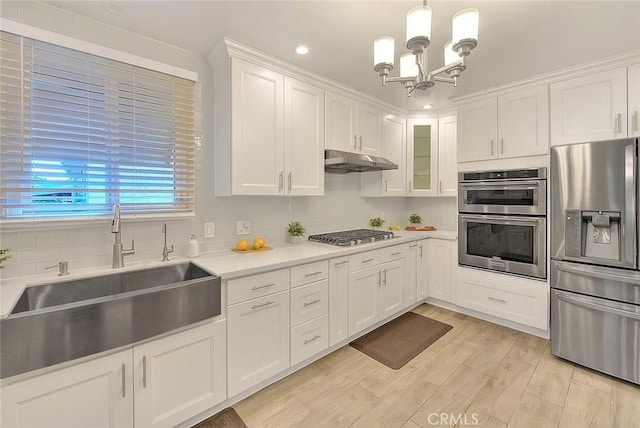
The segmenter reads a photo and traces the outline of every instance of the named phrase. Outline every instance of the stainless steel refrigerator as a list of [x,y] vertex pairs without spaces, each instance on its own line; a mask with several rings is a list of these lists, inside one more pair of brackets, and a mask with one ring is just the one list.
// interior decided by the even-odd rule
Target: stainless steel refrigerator
[[640,187],[638,183],[638,147],[640,139],[632,138],[552,147],[551,154],[550,189],[551,201],[551,349],[553,354],[579,364],[640,385],[640,279],[638,249],[639,215],[638,206]]

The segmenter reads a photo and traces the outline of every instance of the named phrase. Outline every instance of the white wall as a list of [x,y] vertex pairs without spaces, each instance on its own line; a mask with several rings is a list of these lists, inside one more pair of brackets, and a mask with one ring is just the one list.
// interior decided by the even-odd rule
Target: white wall
[[[252,227],[251,237],[263,236],[272,245],[285,243],[285,227],[290,220],[301,220],[310,233],[368,226],[368,219],[384,213],[389,223],[405,224],[409,211],[407,198],[360,198],[360,174],[336,175],[326,174],[325,197],[217,197],[212,196],[213,182],[213,148],[212,101],[213,97],[212,72],[203,57],[42,3],[20,2],[0,9],[2,17],[197,72],[199,76],[198,112],[203,141],[197,156],[196,218],[168,221],[168,244],[175,244],[177,255],[185,255],[190,233],[196,234],[203,252],[232,248],[237,239],[235,221],[242,219],[250,219]],[[5,262],[5,269],[0,272],[4,278],[41,273],[45,266],[53,265],[62,260],[68,260],[70,269],[110,265],[113,239],[110,229],[110,219],[99,223],[69,225],[62,228],[58,226],[46,226],[11,232],[0,226],[0,248],[11,247],[12,258]],[[136,240],[136,254],[125,258],[127,264],[135,260],[160,260],[163,243],[161,231],[162,221],[123,221],[122,239],[126,247],[132,238]],[[204,221],[215,221],[216,238],[203,239],[203,225]],[[438,211],[437,202],[426,202],[426,209]],[[433,219],[447,219],[446,215],[436,214]],[[423,218],[432,218],[423,212]]]

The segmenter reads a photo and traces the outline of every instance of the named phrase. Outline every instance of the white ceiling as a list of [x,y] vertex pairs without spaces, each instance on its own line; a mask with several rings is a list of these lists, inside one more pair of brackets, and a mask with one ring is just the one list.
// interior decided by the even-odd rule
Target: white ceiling
[[[373,70],[372,45],[374,39],[383,35],[390,35],[396,38],[396,59],[404,51],[405,13],[421,1],[193,1],[189,0],[157,1],[153,0],[65,1],[51,0],[46,3],[194,52],[206,54],[224,35],[406,109],[415,110],[425,103],[433,103],[438,108],[445,104],[448,97],[470,93],[613,55],[640,49],[640,1],[428,1],[433,11],[432,46],[429,53],[430,68],[439,68],[443,63],[442,45],[450,39],[451,17],[460,9],[473,6],[480,11],[479,44],[469,58],[458,89],[441,83],[429,91],[420,91],[408,100],[401,85],[394,84],[381,88],[379,78]],[[299,42],[311,47],[308,55],[301,57],[292,51]],[[113,5],[122,12],[112,13]]]

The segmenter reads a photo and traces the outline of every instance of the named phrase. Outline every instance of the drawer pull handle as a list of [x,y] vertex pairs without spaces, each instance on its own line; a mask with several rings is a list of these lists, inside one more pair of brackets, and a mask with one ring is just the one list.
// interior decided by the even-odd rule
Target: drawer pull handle
[[343,261],[334,263],[334,266],[338,266],[346,264],[350,261],[346,260],[345,260]]
[[391,253],[391,256],[397,256],[402,254],[402,252],[394,252],[396,253]]
[[364,260],[360,263],[365,264],[363,263],[368,263],[374,261],[374,259],[372,258]]
[[323,336],[319,335],[314,335],[314,337],[310,339],[305,339],[304,343],[305,345],[317,340],[321,338]]
[[321,302],[321,299],[316,299],[310,302],[305,302],[303,306],[305,307]]
[[274,301],[268,301],[262,304],[256,305],[252,305],[251,309],[254,310],[259,308],[264,307],[271,305],[275,303]]
[[419,245],[416,244],[412,244],[414,245],[409,245],[409,248],[415,248]]
[[125,363],[122,363],[121,370],[122,391],[121,397],[122,395],[123,399],[126,395],[126,389],[125,370],[126,368]]
[[253,292],[254,291],[266,288],[271,287],[275,285],[275,283],[267,283],[267,284],[260,286],[256,286],[252,287]]
[[490,296],[486,298],[491,301],[505,304],[507,303],[506,300],[495,298]]
[[305,278],[321,274],[324,272],[321,271],[317,271],[312,273],[306,274],[305,273]]

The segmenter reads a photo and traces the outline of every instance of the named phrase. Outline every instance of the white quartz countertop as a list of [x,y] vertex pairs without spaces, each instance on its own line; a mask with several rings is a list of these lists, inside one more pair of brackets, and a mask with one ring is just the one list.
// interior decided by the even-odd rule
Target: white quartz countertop
[[[292,245],[288,244],[273,247],[273,250],[245,254],[233,252],[227,250],[207,253],[193,259],[179,258],[172,259],[171,263],[178,263],[190,260],[205,269],[219,276],[224,280],[316,261],[358,253],[428,238],[455,240],[458,234],[453,231],[438,230],[429,232],[403,231],[401,236],[397,236],[392,239],[348,247],[341,247],[313,242]],[[62,282],[87,277],[97,276],[115,272],[110,266],[76,270],[70,265],[70,275],[62,277],[49,273],[0,280],[0,317],[5,318],[23,291],[25,287],[41,285],[53,282]],[[144,261],[130,264],[117,271],[133,270],[162,265],[160,261]]]

